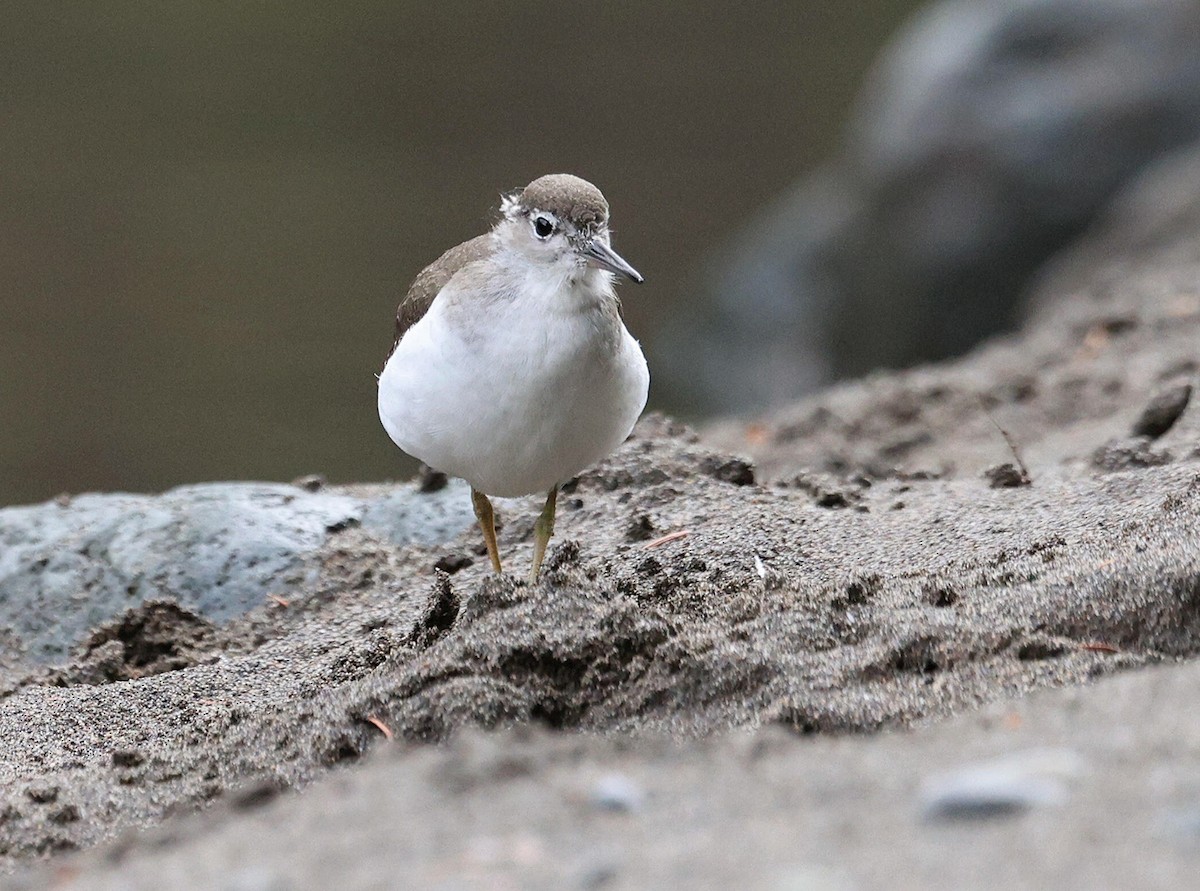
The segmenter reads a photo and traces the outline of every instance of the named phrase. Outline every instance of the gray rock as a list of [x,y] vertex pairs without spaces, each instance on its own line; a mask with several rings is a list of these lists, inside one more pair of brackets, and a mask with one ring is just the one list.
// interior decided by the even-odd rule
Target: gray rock
[[1112,472],[1158,466],[1168,464],[1172,459],[1171,453],[1164,449],[1154,449],[1148,437],[1133,437],[1129,439],[1114,439],[1097,448],[1092,456],[1092,463],[1097,469]]
[[996,760],[970,766],[931,778],[923,784],[920,795],[922,817],[929,822],[990,819],[1014,816],[1036,807],[1055,806],[1065,803],[1069,795],[1067,781],[1083,772],[1083,762],[1075,752],[1049,749],[1020,752]]
[[316,570],[315,554],[333,533],[361,524],[373,535],[394,545],[436,543],[453,537],[473,522],[469,498],[456,486],[431,494],[420,494],[410,485],[386,489],[373,496],[355,496],[334,490],[309,491],[293,485],[262,483],[212,483],[176,488],[160,495],[92,494],[35,505],[0,509],[0,625],[10,628],[36,662],[61,660],[86,631],[148,600],[170,600],[213,621],[223,621],[263,603],[266,596],[312,578]]
[[626,775],[618,773],[611,773],[600,778],[592,785],[589,795],[590,802],[596,809],[624,813],[637,811],[643,806],[645,799],[644,789]]
[[463,480],[453,479],[438,488],[419,493],[410,487],[397,488],[378,497],[364,502],[361,520],[363,528],[380,538],[398,546],[410,543],[432,545],[450,540],[475,522],[468,485]]
[[1177,385],[1156,393],[1135,422],[1132,429],[1133,435],[1156,439],[1166,434],[1174,425],[1186,409],[1192,394],[1192,386],[1187,383]]
[[894,41],[873,70],[856,102],[840,155],[765,210],[720,257],[700,287],[697,302],[658,350],[658,378],[679,402],[699,410],[740,411],[803,394],[834,378],[958,354],[987,334],[1013,326],[1025,287],[1045,261],[1079,235],[1103,210],[1119,187],[1164,154],[1200,138],[1200,6],[1189,0],[948,0],[928,6]]

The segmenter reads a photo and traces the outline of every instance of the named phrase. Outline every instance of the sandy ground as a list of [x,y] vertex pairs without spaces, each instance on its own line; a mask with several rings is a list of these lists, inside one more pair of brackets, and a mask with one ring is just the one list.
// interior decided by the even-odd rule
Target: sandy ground
[[[12,887],[39,887],[51,874],[58,887],[86,889],[229,888],[728,888],[781,889],[922,888],[1191,888],[1200,864],[1200,721],[1193,707],[1200,671],[1191,666],[1144,671],[1082,689],[1059,690],[989,707],[920,732],[800,739],[781,730],[741,733],[698,742],[630,741],[533,729],[490,735],[470,731],[444,747],[381,746],[365,762],[297,794],[274,795],[270,786],[253,786],[199,816],[177,819]],[[982,786],[973,799],[948,787]]]
[[[1005,883],[1015,887],[1182,887],[1194,873],[1200,842],[1200,722],[1194,716],[1200,610],[1200,411],[1187,395],[1200,367],[1200,200],[1125,224],[1121,250],[1103,234],[1050,277],[1025,332],[949,364],[847,384],[761,419],[696,433],[654,417],[611,459],[567,487],[547,574],[538,586],[488,576],[473,533],[446,547],[389,548],[352,526],[325,545],[318,576],[242,618],[218,626],[166,605],[145,605],[49,670],[14,662],[1,669],[0,853],[12,887],[116,888],[573,887],[961,888]],[[518,574],[529,562],[535,502],[508,510],[500,545]]]

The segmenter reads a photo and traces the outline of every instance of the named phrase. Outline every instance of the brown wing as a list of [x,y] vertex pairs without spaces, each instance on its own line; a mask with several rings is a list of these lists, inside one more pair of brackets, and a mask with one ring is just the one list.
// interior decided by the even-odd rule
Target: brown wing
[[387,357],[391,357],[405,333],[425,315],[438,294],[454,275],[467,264],[487,257],[492,251],[492,241],[489,233],[464,242],[445,252],[441,257],[418,274],[397,309],[395,319],[395,336]]

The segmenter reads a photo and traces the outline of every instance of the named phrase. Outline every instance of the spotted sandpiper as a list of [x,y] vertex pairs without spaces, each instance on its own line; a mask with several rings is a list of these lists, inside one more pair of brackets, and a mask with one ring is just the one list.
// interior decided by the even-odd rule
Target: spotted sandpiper
[[438,471],[467,480],[493,570],[502,573],[490,496],[511,497],[547,492],[544,508],[536,521],[531,583],[536,581],[553,528],[558,487],[611,452],[629,435],[646,402],[650,374],[639,345],[624,326],[614,288],[616,274],[640,283],[644,278],[610,246],[609,205],[597,187],[573,175],[552,173],[501,199],[500,218],[489,232],[450,249],[417,276],[397,311],[394,344],[379,378],[378,411],[385,430],[400,448]]

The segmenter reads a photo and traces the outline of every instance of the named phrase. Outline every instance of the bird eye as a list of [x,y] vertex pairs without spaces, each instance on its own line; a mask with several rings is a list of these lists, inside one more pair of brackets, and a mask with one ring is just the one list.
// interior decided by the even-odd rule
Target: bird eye
[[534,228],[536,236],[540,239],[547,239],[554,231],[554,226],[551,220],[543,216],[538,216],[534,222]]

